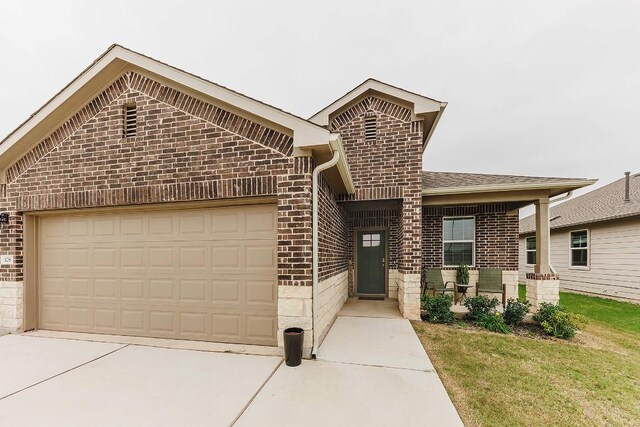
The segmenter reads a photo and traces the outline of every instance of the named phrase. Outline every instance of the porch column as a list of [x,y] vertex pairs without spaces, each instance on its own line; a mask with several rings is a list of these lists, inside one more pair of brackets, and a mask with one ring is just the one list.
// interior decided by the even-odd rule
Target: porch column
[[551,273],[550,266],[549,242],[550,240],[549,205],[549,198],[544,198],[535,202],[535,207],[536,211],[535,215],[536,225],[536,256],[535,273],[544,274]]
[[532,310],[537,311],[541,303],[546,303],[557,304],[559,300],[559,279],[558,275],[552,272],[550,258],[550,232],[549,209],[549,199],[547,197],[539,199],[535,202],[536,214],[535,218],[536,222],[536,263],[534,273],[527,273],[526,292],[526,297],[532,305]]

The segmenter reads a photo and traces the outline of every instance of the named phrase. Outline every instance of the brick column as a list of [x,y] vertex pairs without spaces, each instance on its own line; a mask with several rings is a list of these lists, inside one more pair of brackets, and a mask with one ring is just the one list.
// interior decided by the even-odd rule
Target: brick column
[[406,319],[420,319],[420,276],[422,260],[422,247],[421,243],[422,233],[422,208],[420,191],[407,188],[400,209],[400,253],[398,277],[398,299],[400,311]]
[[311,157],[297,157],[292,159],[290,174],[280,179],[278,185],[278,330],[277,337],[279,347],[283,347],[282,331],[289,327],[299,327],[305,329],[305,337],[303,353],[306,358],[311,356],[313,331],[312,312],[312,206],[311,193],[313,162]]

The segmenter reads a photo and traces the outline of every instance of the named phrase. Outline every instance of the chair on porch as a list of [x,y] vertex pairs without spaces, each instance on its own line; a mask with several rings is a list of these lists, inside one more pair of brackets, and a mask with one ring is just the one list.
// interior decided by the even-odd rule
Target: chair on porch
[[[435,268],[425,268],[422,269],[421,276],[421,297],[431,292],[431,295],[436,295],[436,293],[444,294],[447,292],[454,292],[454,298],[457,299],[455,284],[453,281],[444,282],[442,275],[442,270]],[[452,284],[451,288],[448,288],[449,284]]]
[[498,293],[502,294],[502,305],[505,306],[506,302],[506,286],[502,280],[502,269],[487,268],[485,269],[480,268],[479,271],[479,278],[476,287],[476,297],[480,292],[485,293]]

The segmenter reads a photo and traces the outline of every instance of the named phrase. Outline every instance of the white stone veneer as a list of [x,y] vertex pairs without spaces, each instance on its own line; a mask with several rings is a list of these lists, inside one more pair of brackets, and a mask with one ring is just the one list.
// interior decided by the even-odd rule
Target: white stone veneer
[[279,348],[284,348],[283,337],[283,332],[286,328],[293,327],[298,327],[304,329],[303,357],[309,358],[312,350],[312,336],[313,332],[312,315],[312,286],[278,286],[278,327],[277,340]]
[[389,269],[388,272],[388,299],[398,299],[398,274],[399,274],[397,269]]
[[560,280],[547,280],[527,279],[526,286],[526,297],[532,305],[532,311],[535,312],[539,309],[541,302],[556,304],[559,302],[559,298]]
[[319,309],[316,328],[319,334],[319,339],[318,344],[320,344],[325,337],[338,314],[348,297],[348,269],[340,273],[322,281],[319,284]]
[[420,320],[420,274],[406,274],[398,271],[397,281],[398,287],[398,291],[397,295],[398,299],[399,309],[404,318],[414,320]]
[[21,331],[23,322],[23,282],[5,281],[0,283],[0,330],[13,333]]

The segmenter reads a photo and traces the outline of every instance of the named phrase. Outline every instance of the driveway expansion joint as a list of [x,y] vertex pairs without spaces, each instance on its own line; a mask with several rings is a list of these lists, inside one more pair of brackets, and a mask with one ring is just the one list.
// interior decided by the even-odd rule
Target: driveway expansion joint
[[51,376],[21,389],[13,392],[4,396],[0,397],[0,401],[20,393],[24,391],[37,386],[41,384],[50,380],[68,373],[81,367],[85,366],[98,360],[104,358],[117,352],[129,346],[129,344],[127,344],[106,353],[68,369]]
[[352,362],[340,361],[321,359],[316,359],[316,361],[327,363],[331,363],[351,365],[380,368],[393,369],[420,372],[433,373],[437,372],[433,369],[420,369],[403,367],[382,365],[374,364],[358,363]]

